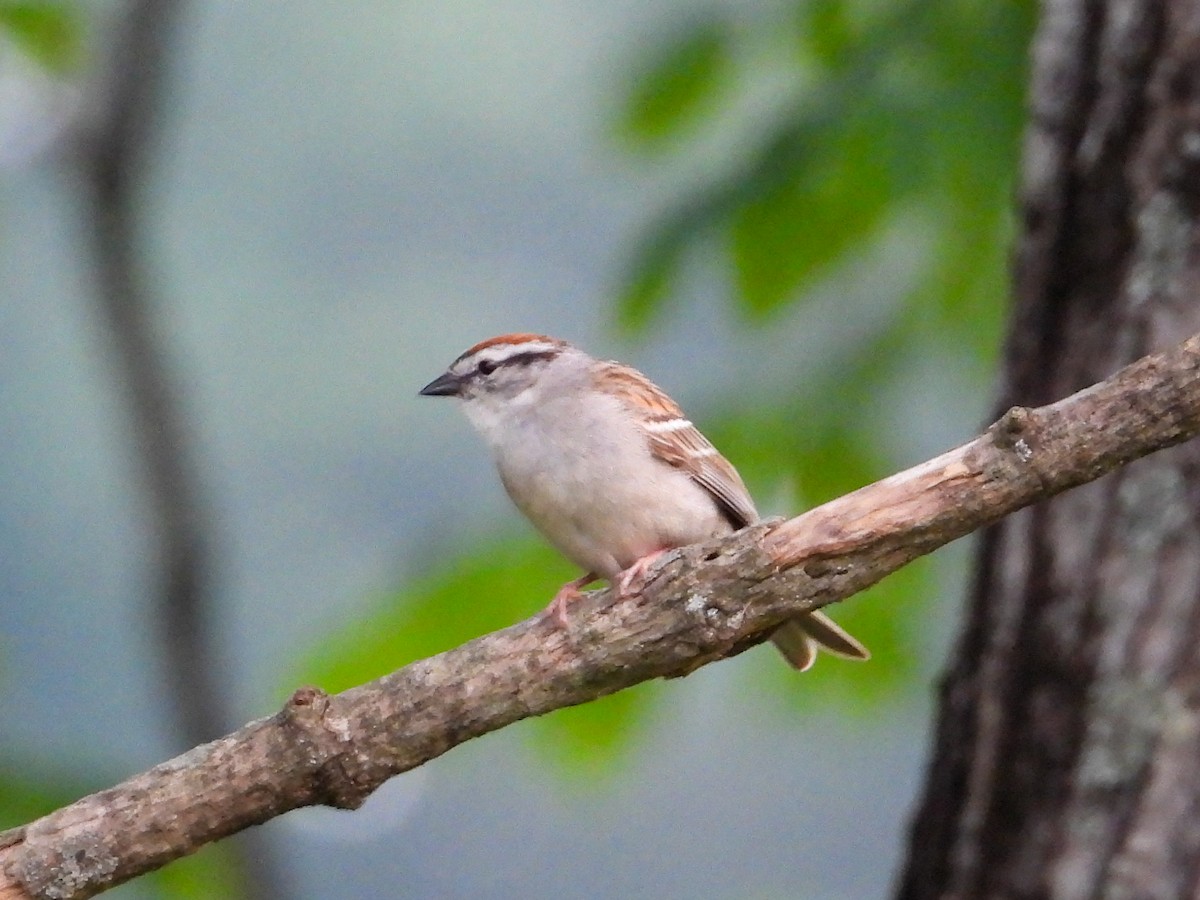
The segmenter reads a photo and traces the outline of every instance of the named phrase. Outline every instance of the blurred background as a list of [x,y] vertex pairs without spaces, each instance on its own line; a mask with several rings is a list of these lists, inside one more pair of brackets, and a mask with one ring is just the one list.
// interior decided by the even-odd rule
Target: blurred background
[[[986,420],[1005,313],[1005,264],[1032,3],[764,0],[345,4],[196,2],[0,3],[0,827],[20,823],[274,710],[303,682],[337,691],[537,612],[572,572],[509,507],[482,446],[452,405],[415,394],[469,344],[498,332],[550,333],[639,367],[672,394],[743,473],[765,514],[791,514],[964,441]],[[862,898],[886,895],[922,775],[936,672],[953,634],[970,548],[956,545],[830,611],[876,653],[865,666],[827,658],[801,677],[766,650],[502,730],[393,780],[356,813],[302,810],[112,892],[109,897],[615,897]],[[107,169],[100,134],[134,120],[137,146]],[[171,531],[196,548],[185,590],[170,578]],[[134,23],[162,23],[149,39]]]

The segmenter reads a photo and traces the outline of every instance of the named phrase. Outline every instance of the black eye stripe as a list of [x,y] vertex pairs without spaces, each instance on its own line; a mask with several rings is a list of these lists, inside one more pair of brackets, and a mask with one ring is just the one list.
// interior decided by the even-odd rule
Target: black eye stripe
[[535,362],[548,360],[558,355],[558,351],[552,350],[545,351],[531,351],[518,353],[498,361],[486,359],[480,360],[476,367],[476,373],[486,376],[502,366],[506,367],[527,366]]
[[505,364],[528,365],[537,361],[543,361],[551,359],[558,355],[558,351],[530,351],[518,354],[509,358]]

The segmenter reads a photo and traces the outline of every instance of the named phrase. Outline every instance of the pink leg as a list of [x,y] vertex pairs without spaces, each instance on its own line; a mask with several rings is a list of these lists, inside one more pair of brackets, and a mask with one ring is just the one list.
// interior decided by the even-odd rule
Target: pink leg
[[598,576],[593,573],[589,572],[576,579],[563,585],[545,610],[545,615],[549,615],[558,626],[565,629],[568,624],[566,611],[569,604],[581,598],[581,589],[591,583],[597,580]]
[[619,574],[617,579],[618,597],[624,598],[640,592],[644,586],[647,572],[650,565],[667,551],[661,549],[652,552],[640,558]]

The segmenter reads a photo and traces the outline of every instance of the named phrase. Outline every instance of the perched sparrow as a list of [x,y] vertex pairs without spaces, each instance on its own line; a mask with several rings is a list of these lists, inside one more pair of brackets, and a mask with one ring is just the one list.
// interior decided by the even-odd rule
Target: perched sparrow
[[[489,444],[504,486],[514,503],[558,550],[586,571],[581,577],[564,585],[546,611],[564,625],[567,607],[587,584],[604,577],[625,596],[641,588],[649,564],[664,551],[730,533],[758,520],[757,511],[739,475],[666,394],[635,369],[616,362],[597,360],[565,341],[534,334],[508,334],[480,342],[459,356],[446,372],[419,391],[423,396],[457,396],[468,419]],[[820,611],[787,620],[770,638],[792,666],[802,671],[813,665],[818,647],[851,659],[868,659],[868,650]]]

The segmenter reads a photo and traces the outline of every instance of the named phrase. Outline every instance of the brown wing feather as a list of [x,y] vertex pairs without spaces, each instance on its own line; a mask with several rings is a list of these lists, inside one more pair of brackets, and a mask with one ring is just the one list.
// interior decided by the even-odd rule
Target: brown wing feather
[[[681,410],[670,398],[640,373],[614,362],[600,365],[596,378],[598,386],[618,397],[644,427],[653,455],[667,464],[683,470],[709,493],[732,526],[739,528],[757,521],[758,515],[743,482],[734,468],[692,424],[685,419]],[[815,660],[818,646],[842,657],[867,660],[870,654],[865,647],[820,611],[790,619],[773,633],[771,638],[791,665],[802,671],[807,670]],[[675,421],[686,423],[677,428],[655,431],[654,424]]]
[[[600,367],[596,376],[598,386],[619,398],[643,424],[653,456],[685,472],[711,495],[733,527],[739,529],[758,520],[758,515],[750,496],[737,471],[696,427],[687,421],[678,405],[641,373],[615,362],[609,362]],[[682,427],[665,432],[655,432],[652,425],[673,420],[688,422]]]

